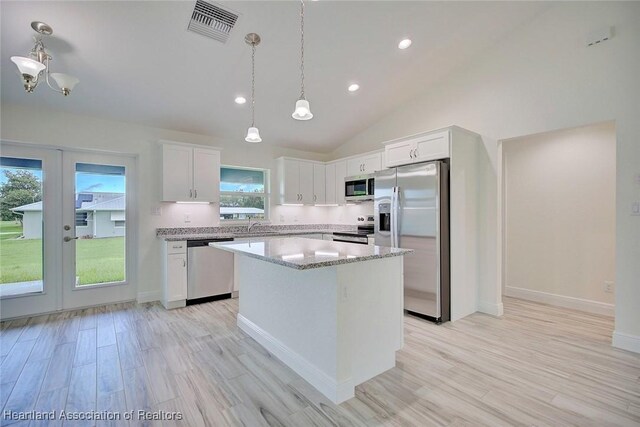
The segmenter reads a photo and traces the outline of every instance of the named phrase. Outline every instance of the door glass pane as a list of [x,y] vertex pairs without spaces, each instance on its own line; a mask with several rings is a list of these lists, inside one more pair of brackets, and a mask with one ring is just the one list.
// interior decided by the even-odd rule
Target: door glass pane
[[42,188],[43,177],[41,160],[4,157],[0,157],[0,291],[1,297],[43,292],[43,219]]
[[125,239],[126,227],[125,214],[126,186],[125,167],[83,163],[77,163],[75,177],[75,221],[76,251],[76,276],[75,285],[79,287],[116,282],[122,282],[126,279],[125,256]]

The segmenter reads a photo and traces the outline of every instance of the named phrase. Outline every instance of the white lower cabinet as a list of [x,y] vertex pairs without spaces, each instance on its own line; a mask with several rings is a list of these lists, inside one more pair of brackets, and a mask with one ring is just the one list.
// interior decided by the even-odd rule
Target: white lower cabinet
[[170,309],[186,306],[187,292],[187,248],[186,241],[168,241],[165,245],[165,249],[163,283],[163,295],[162,302],[165,308]]

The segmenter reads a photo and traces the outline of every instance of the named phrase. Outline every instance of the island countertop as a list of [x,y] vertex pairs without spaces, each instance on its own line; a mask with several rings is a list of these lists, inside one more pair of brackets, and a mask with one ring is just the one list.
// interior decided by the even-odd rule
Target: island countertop
[[209,246],[292,268],[299,270],[318,268],[365,261],[382,258],[401,256],[413,252],[413,250],[407,249],[386,247],[300,238],[290,238],[264,239],[256,238],[246,242],[211,242]]

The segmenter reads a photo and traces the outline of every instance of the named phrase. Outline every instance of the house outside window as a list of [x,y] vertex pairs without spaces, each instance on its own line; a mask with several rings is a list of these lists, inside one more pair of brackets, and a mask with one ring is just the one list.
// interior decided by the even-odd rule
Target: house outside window
[[220,176],[220,221],[229,221],[269,220],[269,171],[262,169],[245,168],[229,166],[222,166]]
[[88,216],[88,212],[76,212],[75,221],[75,226],[78,227],[83,227],[88,225],[88,220],[87,222]]

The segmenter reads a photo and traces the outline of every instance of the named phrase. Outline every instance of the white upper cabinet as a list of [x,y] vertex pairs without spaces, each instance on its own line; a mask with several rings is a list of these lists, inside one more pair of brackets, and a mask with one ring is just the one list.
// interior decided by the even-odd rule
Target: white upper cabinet
[[382,169],[382,157],[380,152],[349,159],[347,161],[347,176],[353,176],[373,173]]
[[280,203],[285,204],[301,204],[299,167],[299,161],[291,159],[280,159],[279,170]]
[[327,164],[325,168],[326,177],[325,181],[326,185],[326,193],[325,204],[336,204],[341,205],[345,204],[345,196],[344,192],[345,184],[345,178],[347,175],[347,160],[340,160]]
[[438,131],[409,137],[389,142],[385,144],[385,151],[386,167],[391,167],[427,161],[442,159],[450,157],[450,130]]
[[190,201],[219,202],[220,170],[220,152],[212,149],[190,147],[186,145],[164,143],[162,147],[162,201]]
[[193,175],[194,201],[219,201],[220,197],[220,152],[213,150],[194,148],[193,159]]
[[336,195],[336,204],[343,205],[346,203],[345,196],[345,179],[347,176],[347,161],[342,160],[334,163],[336,168],[335,173]]
[[185,146],[172,145],[164,144],[162,148],[162,201],[177,201],[192,200],[193,160],[193,149]]
[[[325,203],[325,172],[323,164],[314,162],[287,158],[277,158],[278,176],[278,187],[279,191],[278,200],[278,204],[304,204],[309,205]],[[317,176],[318,184],[314,181]]]
[[326,182],[325,184],[326,176],[326,168],[324,164],[317,164],[313,163],[313,200],[314,204],[326,204]]
[[309,162],[301,161],[299,163],[299,186],[301,197],[300,202],[307,205],[314,204],[314,164]]
[[337,193],[336,174],[336,163],[331,163],[326,165],[325,166],[325,203],[330,204],[337,204],[337,199],[336,197]]

